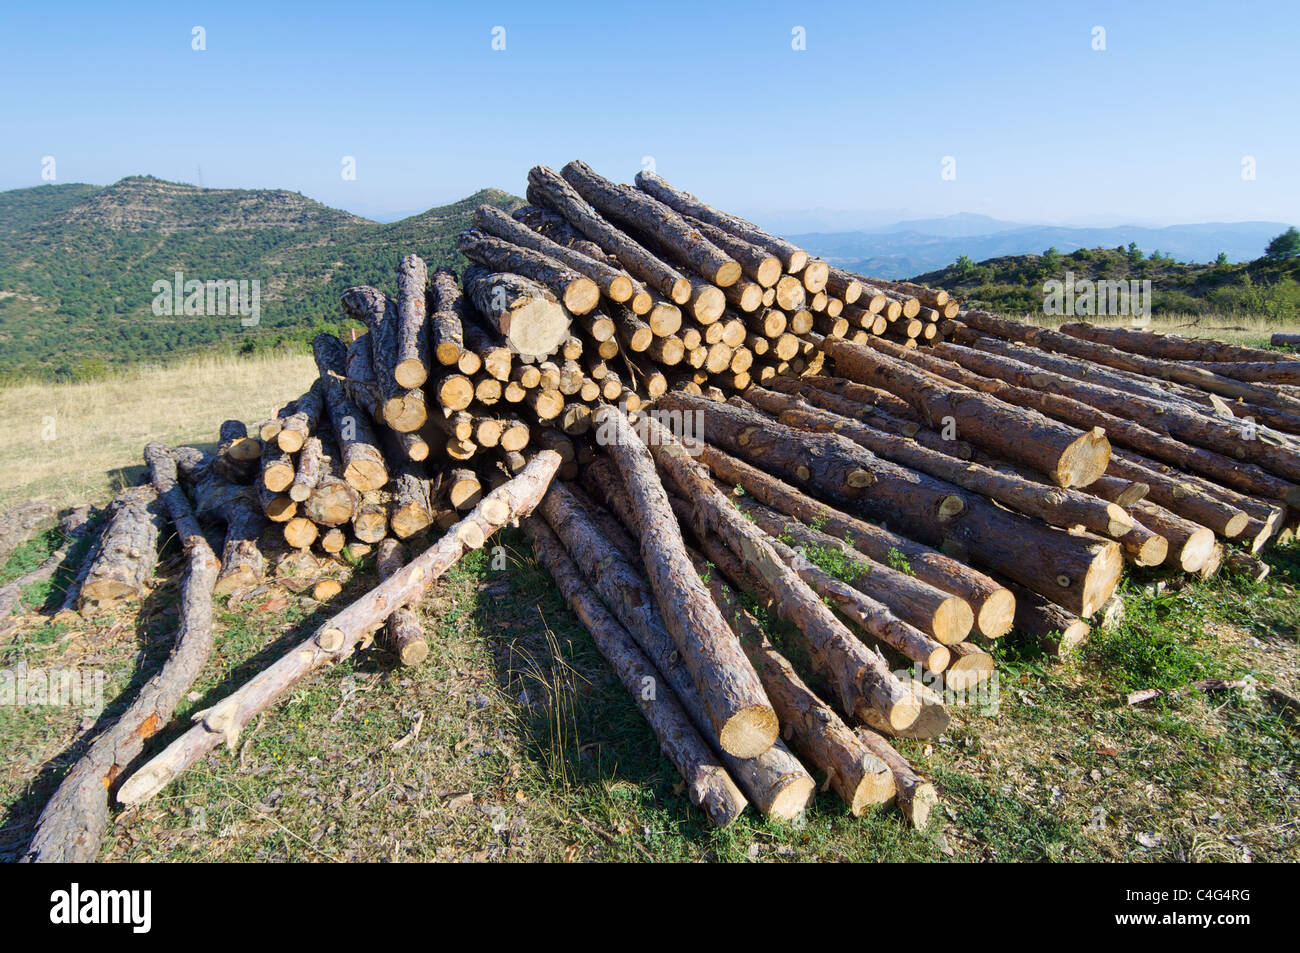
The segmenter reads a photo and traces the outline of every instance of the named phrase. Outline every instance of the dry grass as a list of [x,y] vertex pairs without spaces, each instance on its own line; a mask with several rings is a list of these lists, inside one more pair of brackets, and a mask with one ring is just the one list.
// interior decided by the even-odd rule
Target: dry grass
[[129,469],[142,465],[141,450],[148,441],[211,444],[221,420],[239,419],[251,424],[264,418],[274,406],[302,394],[317,373],[310,354],[278,354],[240,359],[233,356],[196,357],[165,366],[147,365],[127,370],[103,380],[71,384],[21,384],[0,390],[0,418],[7,424],[0,432],[0,505],[35,496],[48,496],[61,506],[82,500],[102,501],[130,479]]

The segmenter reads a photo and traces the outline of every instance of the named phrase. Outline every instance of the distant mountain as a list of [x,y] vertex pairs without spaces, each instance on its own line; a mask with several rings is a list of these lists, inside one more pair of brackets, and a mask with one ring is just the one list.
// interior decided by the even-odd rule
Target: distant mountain
[[[458,264],[455,235],[470,224],[473,209],[483,202],[510,210],[523,203],[502,190],[486,189],[456,203],[384,225],[317,203],[297,193],[278,190],[205,189],[146,177],[130,177],[110,186],[56,185],[0,192],[0,375],[78,376],[102,366],[229,342],[248,348],[306,339],[316,326],[338,324],[340,292],[348,285],[366,283],[389,288],[400,256],[417,252],[431,265]],[[238,316],[154,315],[155,281],[173,281],[178,270],[187,279],[260,282],[260,321],[256,327],[242,327]]]
[[852,271],[889,279],[903,278],[946,267],[964,255],[976,261],[999,257],[1040,253],[1053,246],[1063,253],[1082,248],[1115,247],[1136,243],[1146,254],[1156,251],[1184,262],[1213,262],[1221,251],[1233,262],[1249,261],[1261,256],[1268,241],[1289,226],[1274,222],[1210,223],[1151,228],[1138,226],[1091,228],[1026,225],[1004,222],[981,215],[963,214],[937,219],[905,221],[881,228],[851,232],[813,233],[790,236],[791,241]]

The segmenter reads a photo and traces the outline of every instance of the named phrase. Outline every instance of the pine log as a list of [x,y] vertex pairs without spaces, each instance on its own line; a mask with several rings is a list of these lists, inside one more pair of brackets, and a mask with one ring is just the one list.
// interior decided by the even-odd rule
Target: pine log
[[430,364],[426,296],[428,277],[427,264],[414,254],[403,257],[397,268],[398,294],[396,341],[393,375],[396,383],[403,388],[420,388],[426,381]]
[[920,542],[957,549],[989,568],[1000,571],[1072,610],[1086,615],[1106,600],[1117,585],[1123,562],[1119,544],[1084,535],[1076,536],[1008,511],[951,484],[882,460],[842,436],[803,432],[774,422],[762,414],[671,392],[658,401],[658,410],[697,411],[712,444],[757,464],[775,475],[794,477],[796,483],[812,486],[825,498],[850,503],[859,514],[895,525]]
[[212,465],[212,457],[191,447],[179,447],[172,451],[180,479],[194,501],[194,510],[199,520],[214,520],[223,523],[226,529],[221,559],[221,567],[214,586],[214,595],[226,595],[238,589],[259,584],[265,575],[265,561],[259,546],[259,539],[266,522],[254,492],[248,487],[224,481]]
[[863,383],[880,386],[921,407],[929,424],[939,430],[951,418],[961,438],[982,446],[999,455],[1024,461],[1063,487],[1085,486],[1104,473],[1110,456],[1110,443],[1099,427],[1083,433],[1034,412],[1011,406],[979,392],[957,387],[945,387],[935,379],[884,353],[839,339],[825,339],[825,353],[835,361],[838,373]]
[[461,233],[458,240],[458,248],[465,257],[494,272],[508,273],[527,278],[549,289],[571,314],[580,315],[591,311],[599,301],[601,291],[594,281],[560,261],[527,247],[523,247],[487,234],[476,228]]
[[[1179,361],[1214,362],[1280,362],[1289,360],[1287,355],[1259,348],[1240,346],[1217,340],[1185,338],[1177,335],[1126,328],[1096,326],[1083,322],[1062,324],[1059,329],[1062,333],[1151,358]],[[1279,342],[1273,339],[1272,344],[1277,347]],[[1288,336],[1275,334],[1274,338]]]
[[320,439],[314,436],[308,438],[300,451],[293,479],[288,489],[288,494],[292,500],[300,503],[306,501],[322,476],[323,470],[323,451]]
[[151,477],[151,491],[174,525],[187,558],[179,611],[179,623],[168,659],[140,691],[127,710],[91,742],[84,755],[71,769],[42,810],[26,855],[28,861],[90,863],[98,857],[102,835],[109,822],[109,798],[120,774],[142,753],[146,740],[167,724],[212,652],[212,592],[219,566],[176,479],[175,463],[164,446],[152,442],[144,450]]
[[[383,648],[395,655],[404,666],[416,666],[426,658],[430,650],[417,614],[410,607],[402,607],[394,610],[387,620],[378,639]],[[376,568],[378,577],[381,582],[392,576],[402,567],[405,557],[400,543],[390,538],[381,541],[376,550]]]
[[470,266],[464,273],[466,292],[488,324],[498,332],[512,352],[525,361],[546,359],[556,352],[569,337],[570,319],[557,297],[546,287],[524,276],[506,273],[494,273],[478,266]]
[[782,274],[781,261],[766,249],[718,227],[688,215],[682,215],[689,225],[697,229],[705,238],[739,263],[745,276],[763,288],[772,287]]
[[395,469],[391,486],[392,497],[388,517],[394,535],[400,539],[406,539],[428,528],[434,521],[435,513],[432,501],[433,491],[424,466],[406,461]]
[[341,299],[345,311],[356,320],[364,322],[369,329],[369,348],[373,371],[373,379],[381,400],[381,420],[397,432],[408,433],[416,431],[426,422],[427,414],[423,391],[418,388],[405,388],[396,381],[397,341],[399,318],[396,308],[386,295],[370,286],[355,286],[345,290]]
[[1154,503],[1144,500],[1135,505],[1133,509],[1135,515],[1142,524],[1168,541],[1169,545],[1165,564],[1189,573],[1199,571],[1212,554],[1216,541],[1212,530],[1180,516]]
[[855,730],[858,737],[872,754],[884,761],[892,773],[897,791],[897,803],[900,810],[918,831],[927,828],[930,815],[939,800],[933,785],[917,774],[910,764],[879,734],[867,728],[860,727]]
[[[767,750],[777,738],[778,723],[757,676],[690,562],[680,531],[648,450],[620,413],[604,405],[596,411],[597,442],[611,454],[637,513],[636,529],[648,580],[662,611],[665,624],[703,700],[711,728],[723,751],[741,758],[753,758]],[[564,502],[564,494],[559,492],[556,509]],[[557,521],[544,511],[553,527]]]
[[645,687],[655,685],[661,677],[631,636],[588,587],[554,533],[539,518],[530,518],[522,524],[540,563],[553,578],[571,609],[584,625],[597,646],[653,730],[664,753],[682,775],[691,802],[705,811],[714,827],[726,827],[743,811],[746,801],[725,767],[692,725],[680,703],[666,688],[648,696]]
[[685,304],[689,299],[691,284],[681,272],[661,260],[611,224],[559,174],[545,166],[536,166],[529,171],[529,200],[534,200],[559,213],[573,226],[613,257],[631,274],[676,304]]
[[[690,501],[693,530],[702,543],[714,537],[745,563],[745,568],[771,590],[776,611],[803,632],[805,640],[823,671],[832,672],[842,710],[860,717],[860,709],[873,708],[900,729],[914,721],[919,707],[911,694],[903,690],[878,655],[868,652],[801,578],[786,565],[763,533],[746,519],[691,458],[679,442],[651,416],[639,419],[650,437],[649,448],[660,468],[666,473],[682,497]],[[615,447],[637,437],[620,417],[622,426]],[[629,495],[640,514],[647,509],[629,484]],[[655,551],[643,538],[643,557],[654,558]],[[615,416],[613,411],[601,410],[597,420]],[[623,468],[624,482],[627,486],[627,471]]]
[[1059,656],[1081,644],[1086,640],[1090,630],[1088,623],[1029,589],[1007,580],[1006,584],[1016,597],[1015,628],[1019,631],[1034,638],[1047,651]]
[[940,591],[951,593],[965,600],[974,610],[977,630],[987,638],[999,638],[1011,629],[1015,603],[1008,590],[985,575],[946,555],[876,525],[853,518],[802,493],[793,487],[736,458],[704,444],[697,457],[725,484],[744,488],[745,493],[773,509],[818,528],[827,534],[844,540],[878,564],[891,565]]
[[581,160],[573,160],[563,167],[560,173],[579,195],[608,219],[634,228],[646,234],[671,251],[694,271],[713,284],[724,288],[735,283],[742,273],[740,264],[708,240],[676,211],[642,191],[610,182],[597,174]]
[[161,532],[165,529],[165,508],[152,486],[143,485],[122,490],[107,507],[103,529],[97,549],[81,584],[77,606],[79,612],[86,617],[111,609],[126,601],[142,597],[150,583],[157,560]]
[[1243,362],[1183,362],[1183,366],[1192,367],[1214,374],[1245,382],[1271,384],[1300,384],[1300,361],[1278,362]]
[[316,540],[319,534],[318,526],[306,517],[296,516],[283,524],[283,536],[285,541],[290,547],[301,550],[308,550]]
[[691,217],[715,226],[751,244],[766,250],[780,259],[782,267],[789,274],[798,274],[808,262],[808,253],[788,242],[771,235],[751,223],[708,206],[692,195],[674,187],[654,172],[643,170],[636,175],[636,184],[641,190],[682,215]]
[[344,392],[342,383],[346,364],[346,351],[341,341],[332,335],[319,333],[313,341],[314,356],[324,384],[324,402],[330,418],[333,434],[340,448],[345,479],[359,490],[375,489],[384,485],[388,478],[386,465],[379,447],[379,441],[366,417],[357,406]]
[[239,420],[227,420],[220,424],[218,442],[213,464],[227,482],[246,484],[253,482],[258,473],[262,447],[259,439],[248,435],[246,426]]
[[323,384],[318,378],[308,391],[294,403],[294,412],[282,420],[281,429],[276,436],[276,441],[281,450],[291,453],[301,450],[307,438],[317,430],[323,409]]
[[[1276,332],[1271,337],[1270,344],[1275,347],[1287,347],[1296,348],[1300,347],[1300,334],[1280,332]],[[1275,355],[1276,359],[1286,359],[1286,355]],[[1231,359],[1225,355],[1224,359]]]
[[354,487],[345,481],[331,474],[323,472],[307,499],[302,505],[303,513],[316,524],[325,527],[338,527],[350,523],[360,503],[360,495]]
[[[468,303],[461,290],[454,272],[443,266],[435,270],[429,285],[429,300],[427,308],[430,313],[428,325],[429,350],[433,359],[440,365],[449,367],[457,365],[466,347],[463,335],[463,323],[465,319]],[[472,374],[477,367],[464,372]]]
[[384,581],[321,625],[315,633],[214,706],[194,715],[196,725],[133,774],[117,793],[118,801],[126,806],[151,798],[224,741],[232,751],[243,729],[255,716],[276,703],[316,669],[348,659],[368,635],[375,630],[398,608],[411,605],[469,549],[478,549],[504,524],[527,517],[545,492],[559,464],[558,456],[543,451],[535,456],[518,475],[491,494],[435,544]]
[[276,493],[285,492],[293,482],[295,474],[294,460],[274,442],[266,442],[262,447],[260,474],[261,483],[270,491]]

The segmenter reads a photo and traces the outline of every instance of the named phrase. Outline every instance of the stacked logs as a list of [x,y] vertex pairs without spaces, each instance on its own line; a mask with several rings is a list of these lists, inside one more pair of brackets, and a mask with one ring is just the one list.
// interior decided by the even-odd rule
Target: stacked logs
[[[227,421],[213,455],[177,451],[178,475],[203,515],[226,524],[222,574],[238,583],[260,574],[254,529],[266,519],[295,547],[378,546],[382,591],[404,572],[395,541],[445,527],[494,499],[484,490],[548,457],[559,475],[523,526],[535,553],[641,710],[692,799],[716,825],[727,825],[747,806],[781,819],[803,812],[822,777],[853,816],[890,801],[924,827],[936,795],[888,739],[934,738],[948,726],[951,704],[996,701],[994,646],[1013,630],[1061,653],[1114,615],[1124,565],[1206,577],[1223,569],[1263,578],[1262,547],[1294,536],[1300,497],[1300,399],[1293,392],[1295,365],[1284,353],[1076,324],[1049,331],[962,306],[943,290],[850,274],[643,171],[633,187],[612,183],[575,160],[558,173],[541,165],[529,171],[528,204],[511,214],[482,205],[458,245],[469,264],[460,276],[408,255],[398,267],[395,299],[369,286],[344,292],[343,311],[366,329],[348,341],[322,334],[312,344],[320,379],[251,435]],[[211,715],[125,790],[128,803],[152,794],[227,728]],[[428,652],[411,612],[365,615],[405,662]],[[152,540],[148,491],[110,511],[112,538]],[[351,651],[360,635],[350,630],[311,651]]]

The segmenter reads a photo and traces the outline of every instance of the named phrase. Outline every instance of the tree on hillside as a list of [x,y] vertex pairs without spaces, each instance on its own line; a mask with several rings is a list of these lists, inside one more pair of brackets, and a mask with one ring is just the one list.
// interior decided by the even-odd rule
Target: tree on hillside
[[963,277],[969,275],[974,269],[974,264],[972,260],[969,256],[963,254],[957,257],[954,267],[957,275]]
[[1216,266],[1226,266],[1228,263],[1226,253],[1221,251],[1216,258],[1215,263]]
[[1130,242],[1125,251],[1128,260],[1133,264],[1139,264],[1145,259],[1141,250],[1134,242]]
[[1049,271],[1054,271],[1060,266],[1061,257],[1058,249],[1054,245],[1045,250],[1042,256],[1043,262],[1043,266]]
[[1273,238],[1266,247],[1265,257],[1274,260],[1285,260],[1300,256],[1300,232],[1293,226],[1286,231]]

